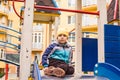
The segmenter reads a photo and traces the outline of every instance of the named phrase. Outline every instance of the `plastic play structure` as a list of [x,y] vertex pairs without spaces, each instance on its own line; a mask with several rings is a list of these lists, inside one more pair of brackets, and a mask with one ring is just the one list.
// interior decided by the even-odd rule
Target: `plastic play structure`
[[[100,76],[105,77],[111,80],[115,80],[120,79],[120,64],[119,66],[120,62],[120,49],[119,51],[120,46],[119,42],[120,40],[119,38],[120,34],[119,36],[120,32],[120,26],[112,25],[105,25],[104,28],[104,34],[105,40],[104,38],[105,44],[105,63],[100,63],[96,64],[97,62],[98,56],[97,58],[98,52],[97,43],[97,39],[93,39],[87,38],[83,39],[83,51],[82,49],[83,53],[82,52],[83,56],[83,71],[90,71],[92,70],[93,72],[93,69],[96,76]],[[95,68],[94,66],[95,64]],[[90,56],[91,55],[93,56]]]
[[[94,39],[84,38],[81,37],[82,33],[81,28],[81,24],[80,24],[82,20],[81,17],[81,15],[77,14],[77,21],[75,31],[76,36],[75,53],[76,57],[75,66],[75,73],[80,75],[81,77],[82,71],[94,71],[95,75],[95,76],[99,76],[108,78],[111,80],[116,80],[120,79],[120,53],[120,42],[119,44],[120,38],[120,30],[118,26],[108,25],[104,25],[107,24],[107,20],[106,5],[106,0],[97,0],[98,2],[98,11],[96,12],[89,12],[80,10],[81,8],[81,0],[77,0],[77,9],[79,10],[74,10],[64,9],[52,7],[42,6],[36,5],[34,6],[34,0],[28,1],[30,0],[25,0],[26,1],[24,15],[24,26],[22,30],[21,45],[21,50],[20,57],[21,55],[20,62],[20,80],[27,80],[30,75],[30,57],[31,52],[32,32],[31,33],[32,28],[33,16],[33,11],[34,7],[40,9],[60,11],[71,12],[86,14],[97,15],[98,17],[98,39]],[[40,73],[40,71],[36,62],[34,62],[33,71],[32,73],[34,80],[40,80],[42,79]],[[13,0],[14,1],[24,2],[24,0]],[[28,21],[29,18],[29,23]],[[53,1],[55,0],[51,0]],[[102,3],[102,7],[101,5]],[[94,66],[95,64],[95,68]],[[97,63],[99,64],[96,64]]]
[[98,63],[97,65],[96,63],[94,70],[94,74],[98,76],[106,77],[110,80],[116,80],[120,79],[120,69],[113,65],[108,63]]

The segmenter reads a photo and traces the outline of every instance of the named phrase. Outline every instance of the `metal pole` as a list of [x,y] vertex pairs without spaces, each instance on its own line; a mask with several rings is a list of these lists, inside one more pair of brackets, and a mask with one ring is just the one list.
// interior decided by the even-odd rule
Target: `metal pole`
[[[100,16],[98,18],[98,62],[105,62],[104,54],[105,56],[104,52],[105,54],[104,48],[105,44],[104,46],[104,24],[107,24],[107,11],[106,4],[106,0],[97,0],[97,3],[98,9],[100,12]],[[102,6],[101,7],[101,5],[102,5]]]
[[[80,10],[76,9],[78,10],[65,9],[61,8],[49,7],[51,6],[47,7],[49,6],[41,6],[35,5],[35,8],[43,9],[54,10],[60,11],[71,12],[77,13],[88,14],[95,15],[99,15],[99,12],[91,12]],[[81,9],[82,9],[82,8],[81,7]]]
[[50,21],[49,26],[49,35],[48,33],[49,37],[48,45],[51,43],[52,39],[52,23]]
[[[97,12],[90,12],[82,10],[74,10],[68,9],[58,8],[47,6],[43,6],[35,5],[35,8],[39,8],[40,9],[41,8],[42,9],[55,10],[59,11],[72,12],[79,13],[88,14],[95,15],[99,15],[99,14],[98,10]],[[24,0],[14,0],[14,1],[20,2],[24,2]],[[13,1],[13,0],[9,0],[9,1]]]
[[56,40],[57,36],[58,26],[59,22],[58,17],[55,17],[55,21],[54,34],[54,40]]
[[[75,37],[75,60],[76,58],[75,63],[75,69],[76,77],[77,75],[82,76],[82,15],[81,14],[77,14],[76,18],[76,22],[75,33],[76,34]],[[77,0],[76,4],[77,2],[77,10],[80,10],[82,7],[82,0]]]
[[21,2],[25,2],[25,0],[9,0],[7,1],[12,1]]
[[21,45],[20,58],[20,80],[28,80],[28,78],[30,75],[30,71],[31,57],[32,42],[32,31],[33,17],[34,13],[33,15],[34,4],[34,0],[26,0],[25,8],[24,15],[24,26],[22,28]]

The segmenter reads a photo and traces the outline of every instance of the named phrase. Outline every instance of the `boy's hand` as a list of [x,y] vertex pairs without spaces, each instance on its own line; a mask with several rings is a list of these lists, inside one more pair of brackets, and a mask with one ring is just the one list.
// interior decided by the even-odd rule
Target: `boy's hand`
[[48,73],[48,67],[45,67],[43,70],[45,75],[46,74]]
[[48,67],[46,67],[43,69],[44,71],[48,69]]

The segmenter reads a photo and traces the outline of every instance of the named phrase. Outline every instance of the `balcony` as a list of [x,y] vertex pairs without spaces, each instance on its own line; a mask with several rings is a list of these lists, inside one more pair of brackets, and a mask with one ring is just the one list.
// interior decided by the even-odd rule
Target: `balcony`
[[8,16],[9,11],[6,7],[5,9],[5,6],[1,6],[0,4],[0,17],[1,15]]
[[7,33],[7,29],[1,27],[1,24],[0,27],[0,34],[4,34]]
[[32,43],[32,51],[42,51],[43,49],[43,44],[41,43]]

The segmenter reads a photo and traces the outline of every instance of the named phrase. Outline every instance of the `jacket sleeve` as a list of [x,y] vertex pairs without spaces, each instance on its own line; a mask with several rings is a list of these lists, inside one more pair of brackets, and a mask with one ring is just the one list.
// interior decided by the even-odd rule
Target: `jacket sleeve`
[[53,44],[49,45],[49,46],[45,51],[42,56],[42,64],[44,67],[48,67],[48,62],[47,64],[48,57],[52,50],[55,46],[54,42]]

